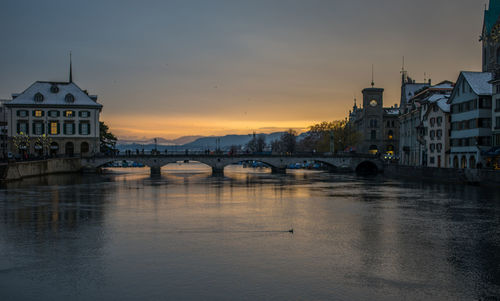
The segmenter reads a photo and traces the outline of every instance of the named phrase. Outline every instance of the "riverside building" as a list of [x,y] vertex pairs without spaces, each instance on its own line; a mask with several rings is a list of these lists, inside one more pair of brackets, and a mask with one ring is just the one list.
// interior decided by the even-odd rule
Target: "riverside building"
[[362,137],[361,141],[357,146],[357,152],[364,153],[396,155],[399,135],[399,120],[398,122],[399,109],[396,105],[392,107],[384,107],[383,100],[383,95],[384,89],[380,88],[375,88],[372,81],[372,87],[363,90],[363,107],[359,109],[355,103],[349,118],[350,123],[353,123],[355,127]]
[[492,73],[488,72],[468,72],[462,71],[459,76],[450,98],[449,103],[451,107],[451,133],[450,137],[451,141],[450,166],[456,168],[475,168],[483,165],[483,161],[482,154],[490,149],[492,144],[492,86],[490,82],[492,79]]
[[[12,95],[12,99],[4,104],[7,109],[9,146],[11,151],[16,154],[29,154],[58,156],[62,155],[73,156],[90,156],[99,152],[99,118],[103,106],[97,102],[97,95],[88,95],[87,90],[83,90],[73,82],[70,68],[69,82],[60,82],[38,81],[29,86],[24,92]],[[20,136],[27,136],[27,141],[17,145],[13,142]]]

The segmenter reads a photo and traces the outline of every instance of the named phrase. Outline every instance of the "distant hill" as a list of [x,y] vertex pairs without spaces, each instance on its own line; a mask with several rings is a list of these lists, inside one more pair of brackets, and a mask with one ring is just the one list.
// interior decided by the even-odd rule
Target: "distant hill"
[[[174,150],[181,151],[186,149],[195,151],[200,151],[208,149],[212,150],[216,149],[216,140],[220,138],[220,148],[223,150],[229,150],[231,146],[235,145],[238,146],[244,146],[252,139],[252,135],[227,135],[225,136],[212,136],[208,137],[198,136],[188,136],[177,138],[179,139],[168,140],[161,138],[158,139],[158,150],[162,152],[166,149],[170,151]],[[155,145],[153,139],[146,140],[138,140],[134,141],[130,140],[118,140],[117,147],[120,151],[127,150],[142,150],[149,151],[154,149]],[[266,143],[269,144],[273,141],[279,139],[284,132],[274,132],[276,133],[264,134]],[[298,138],[300,140],[304,134],[300,134]]]

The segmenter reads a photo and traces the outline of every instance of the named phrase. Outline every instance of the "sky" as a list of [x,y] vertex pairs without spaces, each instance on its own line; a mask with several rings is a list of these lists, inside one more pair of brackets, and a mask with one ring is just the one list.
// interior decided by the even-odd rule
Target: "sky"
[[101,118],[122,140],[157,137],[172,138],[188,135],[248,134],[254,131],[267,133],[291,128],[302,129],[317,122],[344,119],[352,107],[354,97],[361,100],[361,90],[370,85],[373,63],[376,86],[385,89],[384,106],[399,105],[402,61],[403,56],[410,76],[418,81],[424,81],[424,74],[435,83],[445,80],[455,81],[460,70],[481,71],[481,46],[478,40],[481,32],[485,1],[414,0],[247,0],[75,1],[46,1],[3,0],[0,5],[0,98],[5,99],[24,90],[36,80],[68,81],[69,51],[73,53],[73,81],[82,88],[99,96],[99,102],[104,105]]

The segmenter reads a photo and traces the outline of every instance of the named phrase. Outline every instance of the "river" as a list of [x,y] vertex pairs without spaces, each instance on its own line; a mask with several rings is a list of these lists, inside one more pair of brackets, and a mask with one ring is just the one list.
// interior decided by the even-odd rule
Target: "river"
[[208,170],[184,168],[180,165],[171,167],[159,177],[150,177],[148,169],[113,169],[102,175],[56,175],[5,184],[0,187],[0,300],[480,300],[500,296],[500,191],[470,186],[404,182],[381,177],[363,177],[307,171],[292,171],[284,175],[273,175],[264,170],[250,171],[237,167],[228,168],[224,177],[211,177]]

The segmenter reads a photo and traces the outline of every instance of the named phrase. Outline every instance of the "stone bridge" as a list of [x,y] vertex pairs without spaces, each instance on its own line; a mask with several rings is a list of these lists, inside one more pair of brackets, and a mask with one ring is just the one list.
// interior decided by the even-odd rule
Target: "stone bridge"
[[111,162],[126,160],[142,164],[151,168],[151,174],[160,174],[161,167],[171,163],[184,162],[199,162],[207,165],[212,168],[213,174],[223,174],[224,168],[229,165],[241,162],[255,161],[263,163],[271,168],[273,173],[284,173],[289,165],[297,163],[313,162],[322,163],[328,167],[330,171],[382,172],[383,168],[383,161],[376,156],[371,155],[359,154],[323,155],[259,155],[255,154],[237,155],[204,155],[200,154],[168,155],[159,155],[125,155],[82,158],[82,167],[87,170],[96,170]]

